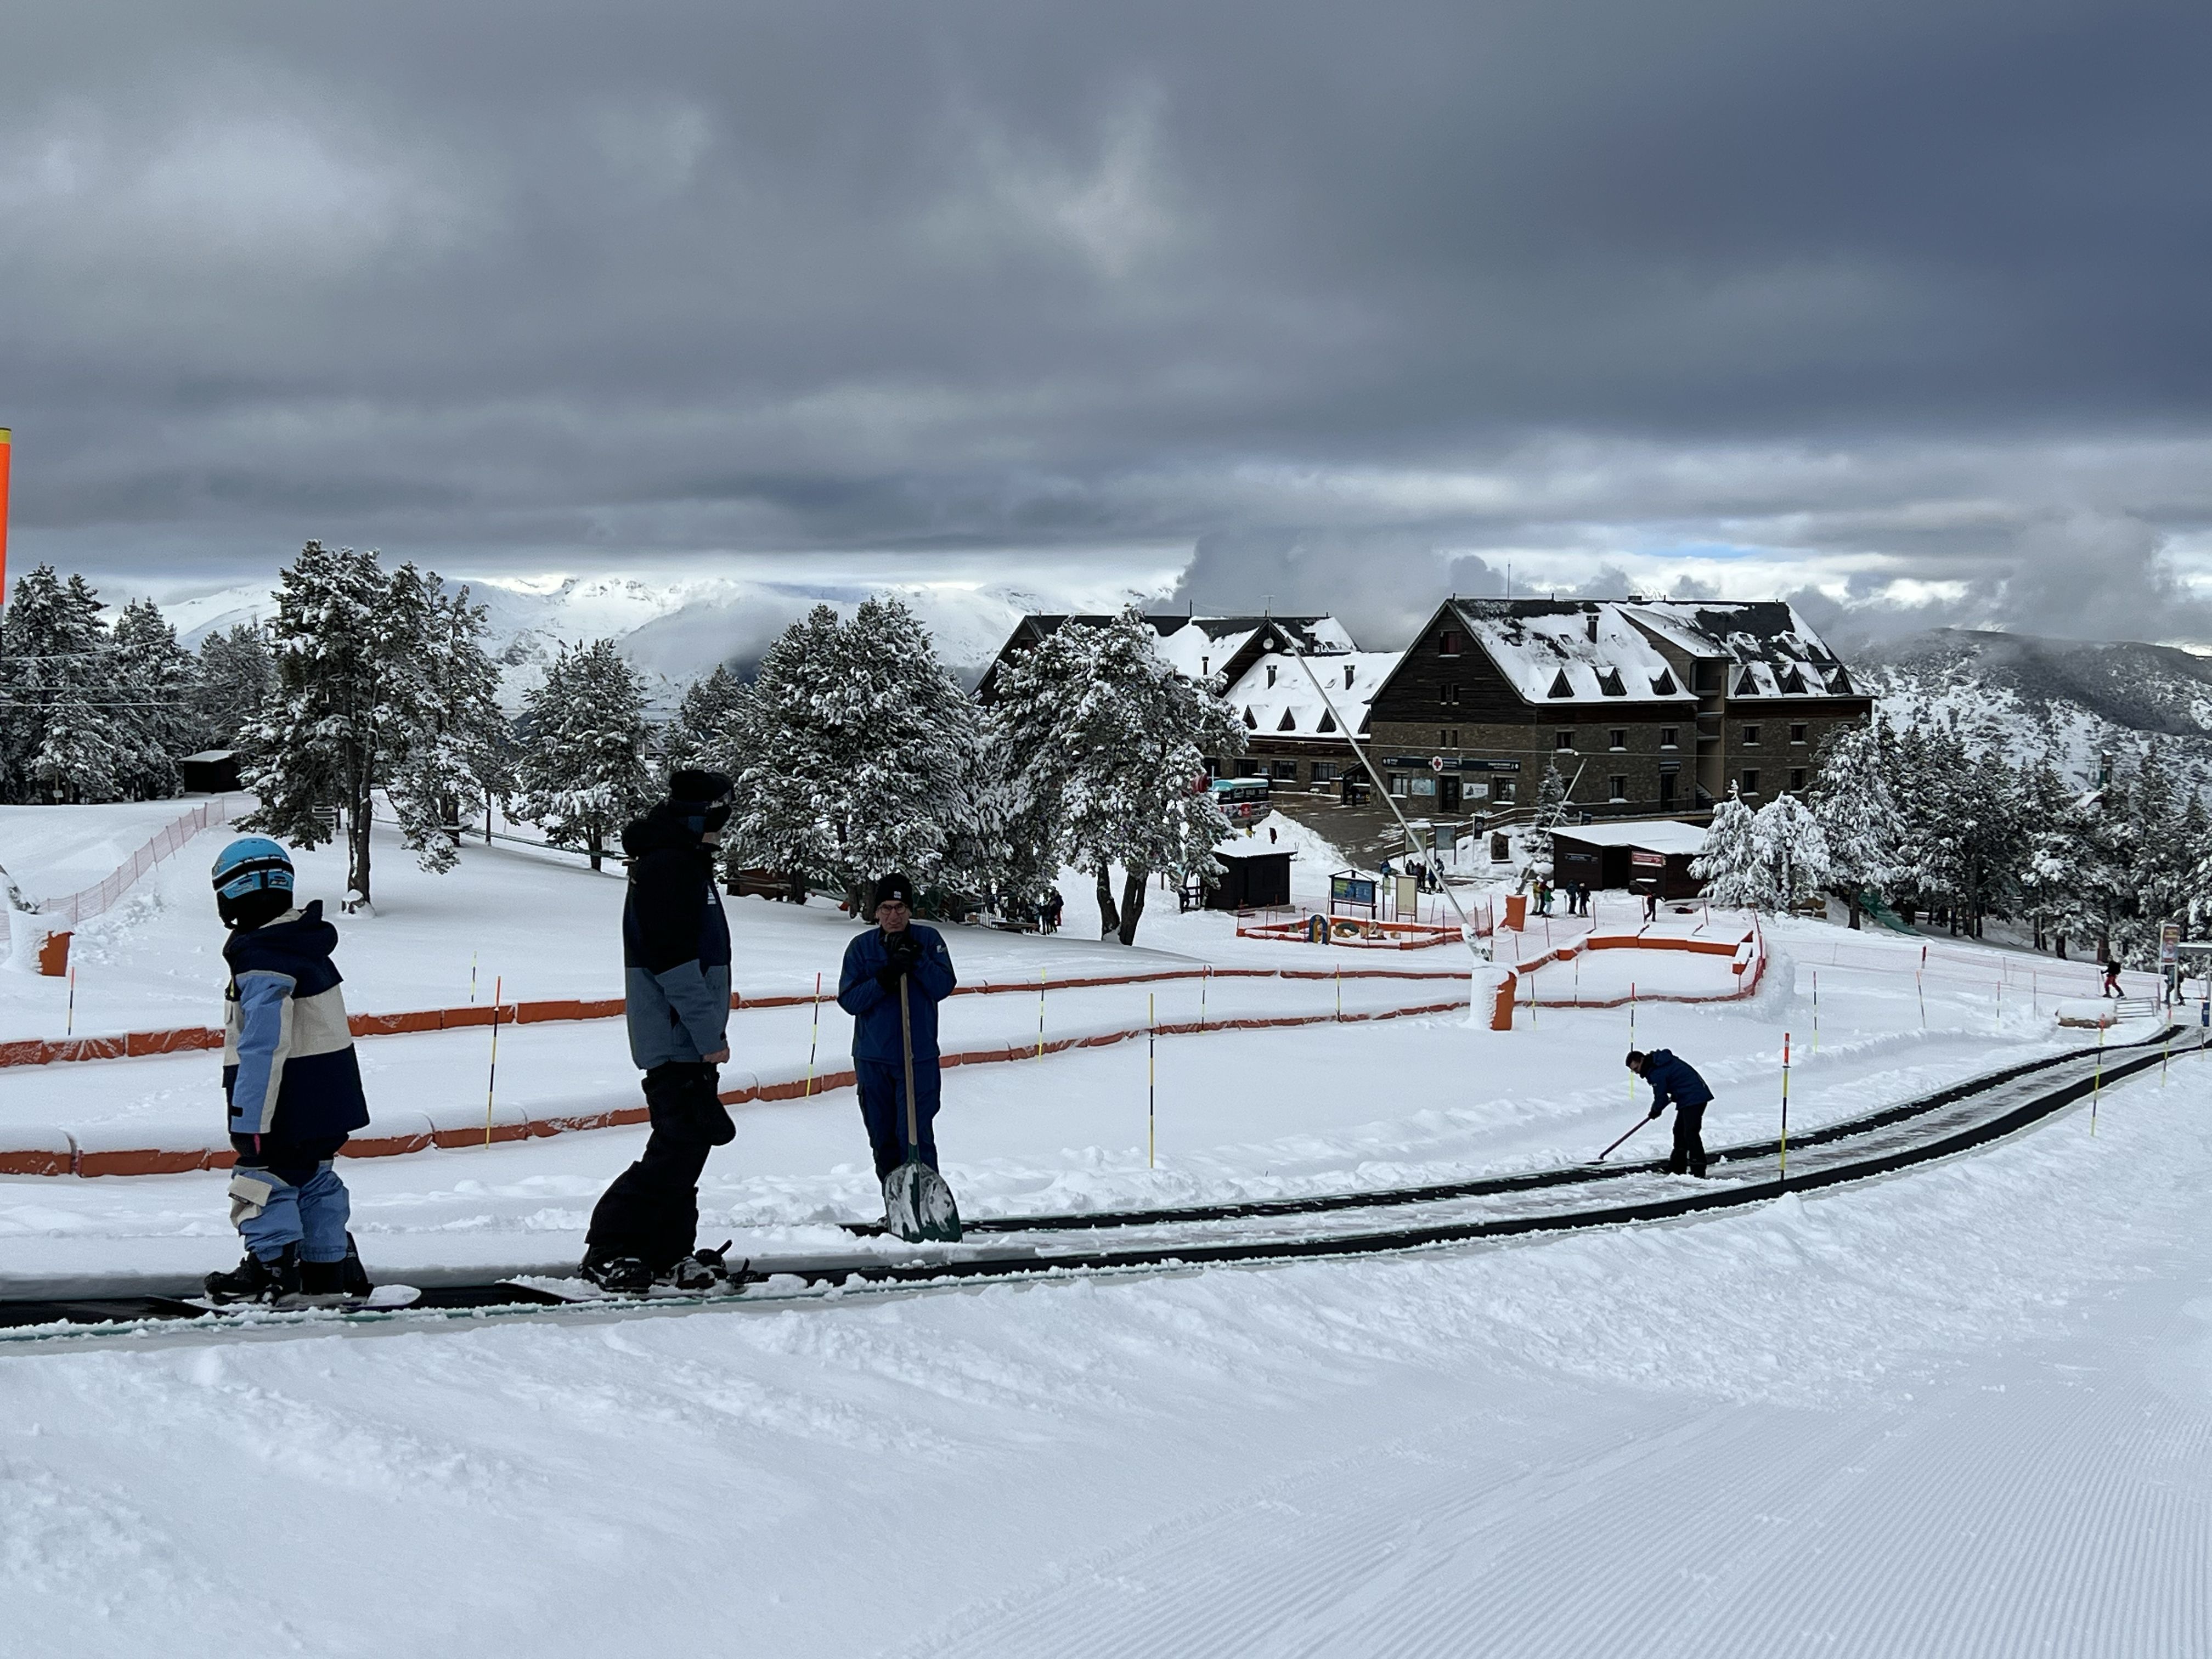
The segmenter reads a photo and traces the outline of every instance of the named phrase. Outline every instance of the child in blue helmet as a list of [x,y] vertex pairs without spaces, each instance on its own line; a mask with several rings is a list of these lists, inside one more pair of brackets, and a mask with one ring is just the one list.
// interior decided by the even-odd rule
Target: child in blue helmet
[[218,1302],[366,1295],[370,1288],[348,1231],[350,1199],[331,1161],[349,1134],[369,1119],[332,952],[338,939],[319,901],[295,908],[293,866],[280,843],[258,836],[237,840],[225,848],[212,869],[218,911],[231,933],[222,950],[231,974],[226,992],[223,1072],[230,1137],[238,1158],[228,1189],[232,1218],[247,1248],[239,1268],[207,1276],[205,1289]]

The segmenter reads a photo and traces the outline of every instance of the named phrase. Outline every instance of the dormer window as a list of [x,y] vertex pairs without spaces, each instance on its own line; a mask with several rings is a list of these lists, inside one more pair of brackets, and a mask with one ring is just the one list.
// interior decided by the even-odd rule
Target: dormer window
[[1750,667],[1747,666],[1742,670],[1734,695],[1741,696],[1759,695],[1759,689],[1755,674]]
[[1779,682],[1781,690],[1785,693],[1802,693],[1806,689],[1803,680],[1797,669],[1793,666],[1785,671]]
[[1333,715],[1325,708],[1317,725],[1317,731],[1323,733],[1334,732],[1338,728]]
[[1249,706],[1243,712],[1243,724],[1249,729],[1257,730],[1257,722],[1251,709]]
[[1286,708],[1277,728],[1280,732],[1295,732],[1297,729],[1293,712]]
[[1830,691],[1843,694],[1849,694],[1854,690],[1844,665],[1837,663],[1829,669],[1826,675],[1827,688]]
[[1626,695],[1625,684],[1617,670],[1609,667],[1599,672],[1598,683],[1601,695],[1608,696],[1623,696]]
[[1547,695],[1552,698],[1570,698],[1575,694],[1571,684],[1563,668],[1556,672],[1554,680]]
[[1667,696],[1674,695],[1677,688],[1669,671],[1663,670],[1650,680],[1654,696]]

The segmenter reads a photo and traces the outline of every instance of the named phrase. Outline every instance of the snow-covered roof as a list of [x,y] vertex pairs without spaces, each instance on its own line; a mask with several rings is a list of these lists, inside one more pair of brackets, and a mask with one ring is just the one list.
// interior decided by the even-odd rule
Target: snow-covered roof
[[1624,847],[1669,854],[1693,854],[1702,851],[1706,834],[1702,826],[1672,820],[1648,820],[1554,827],[1553,836],[1596,847]]
[[1402,653],[1346,652],[1310,658],[1311,668],[1328,694],[1325,702],[1297,658],[1280,652],[1263,653],[1224,695],[1255,735],[1334,736],[1339,728],[1328,717],[1332,702],[1338,718],[1350,725],[1355,733],[1364,729],[1370,702],[1402,658]]
[[1524,698],[1538,705],[1625,702],[1694,703],[1695,693],[1680,681],[1649,638],[1628,620],[1620,604],[1606,601],[1522,601],[1455,599],[1452,608],[1472,637]]
[[1724,657],[1730,660],[1726,693],[1729,697],[1815,697],[1856,694],[1845,667],[1813,629],[1785,602],[1638,601],[1620,606],[1625,616],[1655,636],[1691,655],[1703,658]]

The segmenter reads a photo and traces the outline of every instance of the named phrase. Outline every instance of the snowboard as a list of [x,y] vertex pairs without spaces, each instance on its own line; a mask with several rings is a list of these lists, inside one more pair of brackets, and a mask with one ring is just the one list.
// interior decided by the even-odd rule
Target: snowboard
[[736,1263],[728,1278],[705,1290],[684,1290],[672,1285],[657,1284],[641,1292],[617,1292],[605,1290],[583,1277],[520,1276],[501,1280],[501,1285],[510,1285],[569,1304],[627,1304],[662,1300],[686,1302],[728,1298],[739,1296],[753,1280],[747,1273],[748,1262]]
[[413,1305],[422,1296],[421,1289],[412,1285],[388,1284],[374,1287],[366,1296],[292,1297],[272,1302],[249,1300],[219,1301],[205,1295],[179,1299],[193,1308],[220,1314],[250,1312],[349,1312],[400,1310]]

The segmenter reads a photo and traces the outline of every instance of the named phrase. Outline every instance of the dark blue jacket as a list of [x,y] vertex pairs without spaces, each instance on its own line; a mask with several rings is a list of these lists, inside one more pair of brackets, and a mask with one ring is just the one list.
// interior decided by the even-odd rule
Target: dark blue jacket
[[338,1140],[370,1121],[340,986],[343,979],[331,958],[338,938],[316,900],[262,927],[234,931],[222,949],[231,975],[226,992],[223,1079],[231,1133],[281,1144]]
[[635,1064],[647,1072],[666,1062],[696,1063],[725,1048],[731,997],[732,943],[728,926],[714,880],[714,851],[702,841],[702,821],[685,816],[674,802],[664,802],[624,828],[623,841],[629,860],[629,883],[623,921],[627,1028]]
[[[900,1063],[902,1060],[900,1006],[896,990],[885,992],[874,976],[888,963],[883,931],[876,927],[853,939],[843,957],[837,1001],[854,1019],[853,1054],[856,1059]],[[909,930],[922,947],[921,958],[909,975],[908,1007],[915,1060],[933,1064],[939,1059],[937,1004],[953,992],[957,981],[948,950],[937,930],[922,923],[909,923]]]
[[1643,1077],[1653,1088],[1655,1109],[1663,1108],[1671,1102],[1679,1107],[1702,1107],[1712,1101],[1712,1092],[1695,1070],[1668,1050],[1659,1049],[1647,1053]]

